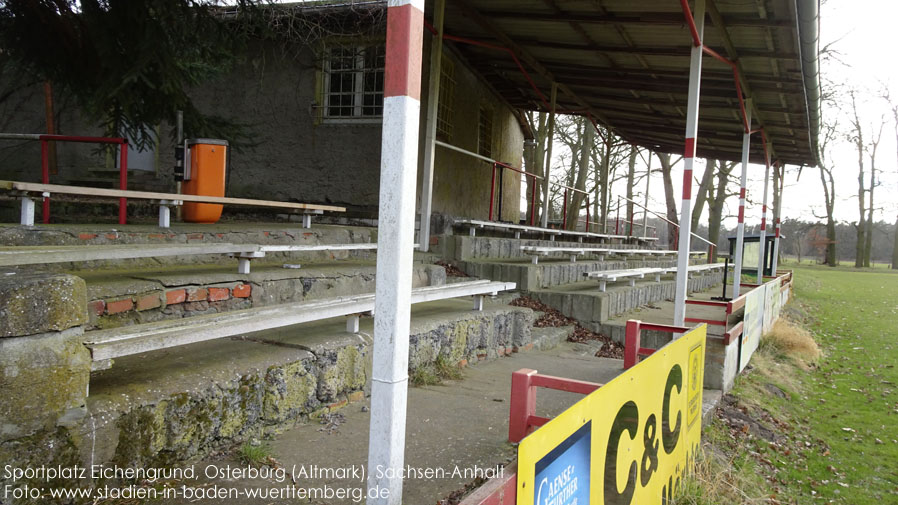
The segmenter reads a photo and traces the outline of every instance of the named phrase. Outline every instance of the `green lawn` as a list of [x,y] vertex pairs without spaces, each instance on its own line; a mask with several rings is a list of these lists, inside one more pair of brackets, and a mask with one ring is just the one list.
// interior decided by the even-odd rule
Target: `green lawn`
[[[705,431],[705,461],[678,504],[734,503],[889,505],[898,504],[898,272],[890,270],[860,271],[847,267],[836,268],[792,265],[784,266],[795,269],[795,298],[784,312],[812,332],[825,355],[813,367],[802,367],[770,346],[760,348],[752,361],[753,369],[739,377],[732,393],[736,408],[776,434],[772,442],[719,416]],[[785,399],[771,392],[771,384],[786,393]]]
[[[898,275],[889,271],[859,272],[849,268],[800,268],[796,269],[796,305],[806,316],[805,326],[813,332],[826,355],[817,370],[801,378],[803,392],[791,406],[797,419],[804,420],[811,434],[829,446],[829,450],[807,451],[802,465],[782,465],[788,487],[800,493],[799,503],[817,503],[831,500],[859,505],[898,503],[898,367]],[[820,499],[812,499],[812,489]]]

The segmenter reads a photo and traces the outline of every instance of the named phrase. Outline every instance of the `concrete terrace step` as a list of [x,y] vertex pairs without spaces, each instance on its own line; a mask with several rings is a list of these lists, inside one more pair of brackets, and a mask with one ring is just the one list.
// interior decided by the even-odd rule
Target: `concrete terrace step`
[[[188,344],[288,326],[340,316],[350,316],[373,311],[375,298],[374,293],[335,298],[232,311],[221,314],[208,314],[187,319],[171,320],[86,333],[84,343],[90,349],[95,368],[102,369],[111,366],[111,359]],[[414,289],[411,298],[412,304],[465,296],[481,296],[514,289],[514,283],[492,282],[485,279],[442,286],[432,286]]]
[[[172,463],[207,453],[211,449],[267,434],[274,435],[302,420],[332,411],[351,401],[361,401],[370,388],[372,318],[362,318],[359,335],[346,333],[343,319],[329,319],[301,325],[253,333],[241,338],[202,342],[183,347],[121,358],[112,369],[92,373],[86,416],[77,426],[83,441],[81,460],[99,464],[114,461],[140,466],[165,458]],[[502,356],[530,348],[533,311],[517,307],[487,306],[483,312],[471,311],[469,301],[445,300],[412,306],[409,345],[409,372],[434,362],[438,356],[451,363],[473,363]],[[312,425],[313,433],[320,425]]]

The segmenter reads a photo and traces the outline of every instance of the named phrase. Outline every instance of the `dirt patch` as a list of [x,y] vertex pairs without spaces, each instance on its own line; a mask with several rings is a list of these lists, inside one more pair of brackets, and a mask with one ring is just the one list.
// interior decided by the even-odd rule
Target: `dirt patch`
[[534,324],[535,327],[549,327],[576,326],[573,333],[567,341],[582,343],[589,341],[599,341],[604,343],[594,356],[601,357],[623,359],[624,349],[622,345],[615,342],[609,337],[592,331],[580,325],[579,321],[566,316],[559,311],[534,299],[527,297],[521,297],[509,303],[510,305],[529,308],[543,313]]
[[455,266],[445,261],[440,260],[440,261],[435,262],[435,264],[444,268],[448,277],[461,277],[466,278],[470,276]]

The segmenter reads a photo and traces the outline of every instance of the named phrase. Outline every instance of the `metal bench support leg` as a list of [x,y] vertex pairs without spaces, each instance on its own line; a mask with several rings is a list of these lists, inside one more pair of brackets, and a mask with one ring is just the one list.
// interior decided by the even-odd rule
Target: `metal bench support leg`
[[578,237],[578,243],[583,243],[584,240],[582,236]]
[[661,281],[661,275],[660,273],[656,273],[655,276],[655,281],[660,283]]
[[631,287],[635,287],[635,278],[632,278],[632,276],[629,280],[629,286]]
[[242,258],[238,258],[238,274],[250,274],[250,265],[251,261],[250,258],[246,258],[240,257]]
[[516,239],[520,239],[521,237],[521,233],[520,231],[516,231],[514,234],[514,238]]
[[21,197],[21,207],[20,224],[26,226],[34,226],[35,205],[34,201],[30,198],[26,197]]
[[171,210],[169,205],[164,204],[160,204],[159,209],[159,227],[164,228],[170,228],[170,222]]
[[549,240],[550,242],[554,242],[555,240],[555,235],[553,234],[554,235],[550,235]]
[[607,282],[608,281],[602,280],[600,282],[600,292],[606,292]]
[[577,258],[577,255],[575,254],[571,254],[570,257],[570,262],[572,263],[576,262]]
[[475,311],[481,311],[483,310],[484,302],[484,296],[482,295],[476,295],[472,298],[474,298],[473,309]]
[[352,315],[347,317],[346,324],[346,332],[355,334],[360,332],[360,320],[359,315],[355,314],[357,315]]
[[474,237],[476,236],[476,228],[472,226],[472,227],[469,228],[469,236]]
[[310,214],[303,214],[302,219],[302,228],[307,229],[311,228],[311,221],[312,215]]
[[533,255],[531,261],[533,265],[537,265],[538,263],[538,257],[537,255]]

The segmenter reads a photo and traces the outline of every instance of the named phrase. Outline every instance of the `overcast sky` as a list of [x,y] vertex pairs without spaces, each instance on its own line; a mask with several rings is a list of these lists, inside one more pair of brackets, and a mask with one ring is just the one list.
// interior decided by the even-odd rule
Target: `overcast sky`
[[[828,79],[858,88],[862,122],[866,125],[865,137],[870,138],[871,130],[878,131],[882,119],[886,121],[876,163],[883,184],[875,190],[875,219],[894,223],[898,213],[898,158],[894,126],[888,106],[879,98],[883,86],[890,86],[894,100],[898,104],[898,65],[885,54],[895,46],[895,22],[898,4],[895,0],[825,0],[821,10],[821,40],[824,46],[832,42],[845,66],[837,64],[824,65],[821,70]],[[817,221],[817,216],[824,216],[822,188],[818,168],[804,168],[798,178],[798,166],[787,166],[783,217]],[[836,220],[852,222],[858,219],[857,194],[858,162],[855,147],[841,137],[832,151],[834,161],[837,198],[835,212]],[[763,191],[764,165],[749,165],[748,197],[759,201]],[[655,175],[651,183],[650,199],[652,211],[663,213],[665,208],[663,186],[660,175]],[[727,227],[735,227],[739,199],[729,198],[725,212],[731,216],[724,222]],[[760,203],[747,207],[746,224],[759,224],[761,214]],[[681,195],[682,167],[681,163],[676,167],[674,179],[675,195]],[[838,110],[824,109],[824,122],[845,113]],[[695,174],[699,179],[705,166],[702,160],[697,160]],[[613,195],[624,193],[623,183],[613,186]],[[847,130],[847,119],[841,118],[842,131]],[[869,179],[869,157],[864,164]],[[556,144],[556,153],[564,147]],[[652,167],[659,167],[656,159]],[[636,191],[645,191],[643,186]],[[707,213],[702,221],[706,223]]]
[[[870,130],[878,130],[884,114],[886,122],[877,156],[877,169],[881,171],[882,185],[874,191],[875,207],[883,207],[875,215],[875,220],[894,222],[898,211],[898,156],[896,152],[895,129],[888,106],[879,97],[882,86],[889,86],[895,101],[898,102],[898,67],[886,54],[895,44],[895,20],[898,13],[898,3],[893,0],[826,0],[821,9],[821,40],[824,46],[833,42],[841,60],[851,67],[834,64],[822,66],[823,74],[831,80],[859,88],[862,112],[861,119],[867,126],[866,138],[870,138]],[[783,214],[783,218],[798,218],[814,221],[824,215],[822,189],[818,169],[805,168],[798,179],[798,168],[790,165],[787,169]],[[853,145],[843,138],[833,150],[837,198],[835,212],[837,220],[854,222],[858,219],[857,196],[858,185],[857,180],[858,171],[857,152]],[[763,166],[751,165],[749,172],[749,193],[759,197],[763,190]],[[659,191],[651,190],[651,197],[662,209],[664,200],[660,178],[651,182]],[[757,223],[760,219],[760,207],[747,208],[746,222]],[[824,122],[843,113],[837,110],[824,109]],[[730,214],[736,214],[738,201],[732,198],[728,203]],[[869,159],[865,159],[866,169],[869,175]],[[731,218],[726,225],[733,226],[735,219]],[[840,122],[846,130],[847,123],[843,118]],[[675,177],[675,184],[679,185],[680,179]]]

